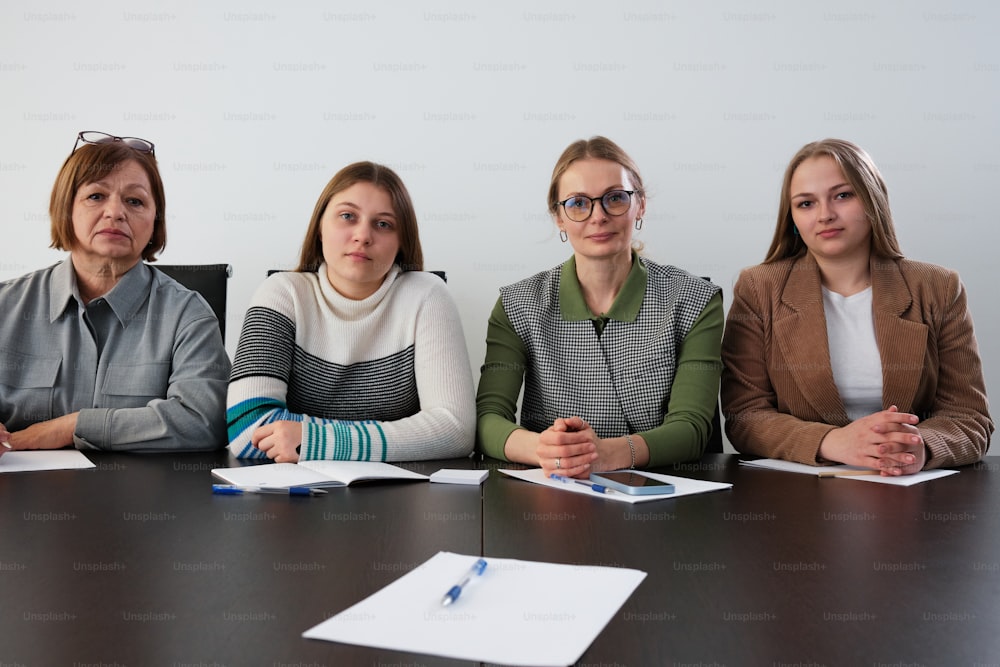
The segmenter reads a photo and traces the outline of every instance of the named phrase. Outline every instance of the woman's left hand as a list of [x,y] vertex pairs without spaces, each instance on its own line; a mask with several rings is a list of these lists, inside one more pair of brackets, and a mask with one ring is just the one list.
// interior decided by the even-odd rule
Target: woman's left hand
[[[880,457],[880,468],[882,476],[895,476],[912,474],[921,471],[926,463],[927,451],[918,428],[914,424],[901,423],[889,421],[881,421],[871,428],[872,432],[883,435],[887,441],[878,444],[878,453]],[[889,408],[888,412],[898,412],[898,407],[894,405]],[[892,436],[893,432],[903,434],[902,443],[898,436]]]
[[301,443],[302,435],[302,423],[286,420],[269,423],[259,427],[252,434],[251,441],[254,446],[275,462],[297,462],[299,458],[298,448]]

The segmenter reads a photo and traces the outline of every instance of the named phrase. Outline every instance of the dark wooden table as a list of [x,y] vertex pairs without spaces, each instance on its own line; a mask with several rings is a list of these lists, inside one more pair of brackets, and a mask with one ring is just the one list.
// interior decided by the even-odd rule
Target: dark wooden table
[[517,480],[492,476],[484,495],[484,552],[490,556],[636,568],[649,575],[580,660],[586,665],[731,665],[798,665],[945,666],[1000,665],[1000,457],[962,469],[959,474],[908,488],[739,467],[734,456],[709,454],[702,462],[660,469],[663,473],[734,483],[732,490],[628,506],[583,494],[561,493]]
[[[327,496],[302,498],[274,495],[219,496],[211,494],[211,468],[238,464],[225,454],[137,455],[87,453],[98,469],[3,474],[0,483],[0,665],[51,666],[228,665],[372,665],[413,664],[413,655],[303,639],[304,631],[382,588],[441,550],[478,555],[482,545],[481,488],[414,482],[367,483],[329,491]],[[405,465],[426,474],[442,467],[472,467],[472,461],[438,461]],[[463,664],[420,655],[418,664]]]
[[[371,665],[460,665],[459,661],[302,639],[301,632],[382,588],[441,550],[496,557],[637,568],[649,575],[579,661],[585,666],[698,665],[994,665],[1000,663],[1000,457],[962,469],[961,474],[908,488],[739,468],[734,457],[715,454],[698,463],[660,469],[666,473],[735,483],[732,490],[631,506],[581,494],[563,493],[492,473],[482,488],[403,482],[366,483],[313,498],[260,495],[237,497],[211,495],[210,468],[233,464],[224,453],[145,456],[90,454],[97,470],[3,474],[0,484],[0,665],[169,665]],[[476,465],[467,460],[406,465],[421,472]]]

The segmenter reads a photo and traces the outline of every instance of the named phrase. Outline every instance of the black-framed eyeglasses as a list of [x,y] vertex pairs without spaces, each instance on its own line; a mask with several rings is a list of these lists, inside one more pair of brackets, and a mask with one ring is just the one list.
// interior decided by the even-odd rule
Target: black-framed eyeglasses
[[146,139],[134,137],[121,137],[97,131],[81,131],[78,135],[77,139],[74,145],[73,152],[75,152],[81,142],[85,144],[99,144],[121,142],[139,152],[154,155],[154,144]]
[[631,204],[631,197],[636,191],[618,190],[612,190],[599,197],[588,197],[580,195],[573,196],[557,203],[565,212],[568,219],[575,222],[584,222],[592,215],[594,208],[594,202],[599,201],[606,214],[614,216],[625,214],[629,209]]

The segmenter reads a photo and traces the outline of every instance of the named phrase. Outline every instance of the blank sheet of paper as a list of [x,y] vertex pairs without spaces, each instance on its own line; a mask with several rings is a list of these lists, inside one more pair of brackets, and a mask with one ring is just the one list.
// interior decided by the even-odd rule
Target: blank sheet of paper
[[643,471],[629,471],[675,485],[675,492],[670,494],[632,495],[617,492],[597,493],[587,486],[573,483],[566,483],[546,477],[540,467],[526,470],[517,470],[501,469],[500,472],[511,477],[565,491],[573,492],[630,504],[676,498],[688,495],[730,489],[733,484],[693,479]]
[[79,451],[68,450],[61,450],[9,451],[0,457],[0,473],[69,469],[76,469],[95,468],[95,464]]
[[303,633],[308,638],[507,665],[565,666],[576,662],[647,574],[634,569],[556,564],[485,557],[488,565],[482,575],[473,579],[453,605],[441,606],[442,596],[461,579],[479,557],[441,551],[419,567],[359,603]]

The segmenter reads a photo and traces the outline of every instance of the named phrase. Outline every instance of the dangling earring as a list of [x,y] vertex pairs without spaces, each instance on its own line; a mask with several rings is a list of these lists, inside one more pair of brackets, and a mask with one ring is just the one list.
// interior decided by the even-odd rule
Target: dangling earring
[[643,219],[640,217],[635,220],[635,230],[641,230],[643,223]]
[[793,224],[793,235],[796,236],[800,236],[800,233],[796,225]]
[[568,240],[568,236],[565,230],[564,229],[560,229],[559,235],[560,239],[562,242],[566,242]]

